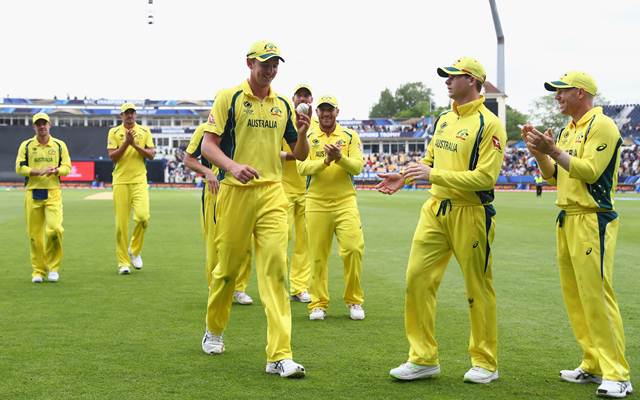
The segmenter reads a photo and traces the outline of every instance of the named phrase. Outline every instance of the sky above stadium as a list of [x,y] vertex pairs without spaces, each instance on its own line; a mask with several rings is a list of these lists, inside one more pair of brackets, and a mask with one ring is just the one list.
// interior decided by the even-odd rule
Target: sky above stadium
[[[394,90],[403,83],[421,80],[434,91],[436,104],[443,105],[448,102],[444,80],[436,75],[436,67],[450,64],[461,56],[471,56],[480,60],[486,68],[489,81],[496,83],[497,60],[496,39],[488,0],[459,0],[455,2],[409,1],[362,1],[326,0],[322,2],[264,1],[251,0],[224,2],[185,0],[153,0],[154,25],[147,25],[148,0],[79,1],[75,0],[23,0],[0,2],[0,23],[4,30],[2,72],[0,76],[0,94],[4,96],[38,98],[64,97],[126,99],[211,99],[219,89],[235,85],[249,76],[244,57],[251,43],[262,38],[278,43],[285,59],[273,84],[277,91],[289,97],[294,86],[300,82],[310,82],[317,97],[325,93],[335,94],[341,104],[340,118],[365,118],[384,88]],[[497,0],[506,46],[506,83],[507,103],[524,113],[531,110],[533,100],[545,94],[542,82],[557,78],[568,70],[579,69],[593,74],[603,96],[613,103],[640,103],[640,79],[637,74],[640,58],[637,41],[640,36],[640,8],[637,1],[615,0],[545,0],[531,1]]]

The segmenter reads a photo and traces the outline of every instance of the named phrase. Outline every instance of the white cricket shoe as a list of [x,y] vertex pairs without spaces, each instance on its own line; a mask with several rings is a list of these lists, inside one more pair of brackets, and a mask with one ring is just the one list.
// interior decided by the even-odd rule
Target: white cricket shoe
[[123,275],[131,274],[130,273],[130,268],[127,266],[120,266],[118,270],[118,274]]
[[567,382],[574,383],[582,384],[587,383],[602,383],[602,379],[601,376],[591,374],[587,372],[580,368],[577,368],[573,370],[560,370],[560,379]]
[[223,335],[215,335],[205,329],[205,333],[202,340],[202,350],[207,354],[213,355],[218,354],[222,354],[224,351]]
[[52,271],[48,273],[47,281],[48,280],[50,282],[58,282],[59,278],[59,273],[57,272]]
[[361,305],[359,304],[352,304],[348,305],[350,315],[350,319],[355,320],[361,320],[365,319],[365,313]]
[[602,382],[597,389],[596,394],[603,397],[622,398],[633,393],[633,389],[630,381],[620,381],[602,380]]
[[309,315],[309,319],[312,320],[324,320],[326,315],[326,311],[324,309],[320,308],[314,308],[310,314]]
[[309,294],[306,290],[294,295],[291,296],[291,300],[303,303],[307,303],[311,302],[311,299]]
[[285,359],[274,362],[267,363],[265,371],[269,374],[278,374],[284,378],[300,378],[304,377],[306,373],[304,367],[290,359]]
[[480,367],[473,367],[464,374],[464,382],[484,384],[487,384],[499,378],[498,371],[490,371]]
[[241,291],[234,291],[233,298],[236,303],[243,305],[251,305],[253,302],[252,298],[246,293]]
[[396,379],[409,381],[414,380],[430,378],[436,376],[440,374],[440,365],[425,366],[416,364],[408,361],[389,371],[390,376]]
[[32,283],[42,283],[43,281],[43,277],[39,275],[37,275],[32,277]]
[[135,269],[138,270],[142,269],[143,265],[143,262],[140,254],[136,255],[135,256],[132,252],[130,247],[128,250],[128,252],[132,264]]

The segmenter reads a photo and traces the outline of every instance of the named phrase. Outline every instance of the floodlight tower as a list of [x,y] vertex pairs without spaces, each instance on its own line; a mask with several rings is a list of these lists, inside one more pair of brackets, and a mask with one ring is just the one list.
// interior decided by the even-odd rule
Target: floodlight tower
[[489,0],[494,26],[496,31],[497,45],[497,86],[499,90],[503,93],[505,93],[505,70],[504,47],[504,35],[502,29],[498,12],[495,0]]
[[504,35],[502,29],[498,12],[495,0],[489,0],[493,20],[496,33],[497,43],[497,88],[500,93],[496,96],[497,106],[497,114],[501,121],[506,125],[506,99],[505,76],[504,40]]

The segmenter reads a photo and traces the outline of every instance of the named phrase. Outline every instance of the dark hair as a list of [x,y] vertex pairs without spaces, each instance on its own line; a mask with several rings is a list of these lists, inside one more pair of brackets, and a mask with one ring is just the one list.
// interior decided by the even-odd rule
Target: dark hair
[[474,77],[476,84],[476,88],[479,94],[481,91],[483,86],[483,82],[482,82],[478,79]]

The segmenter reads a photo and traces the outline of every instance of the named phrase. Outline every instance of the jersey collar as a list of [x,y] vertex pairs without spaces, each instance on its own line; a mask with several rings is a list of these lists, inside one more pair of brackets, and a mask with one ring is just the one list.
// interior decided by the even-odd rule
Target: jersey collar
[[[249,95],[255,98],[258,98],[253,93],[251,88],[248,82],[248,80],[244,80],[241,84],[241,88],[246,95]],[[276,97],[276,96],[273,90],[270,85],[269,89],[269,93],[266,98],[272,98]]]
[[483,104],[485,100],[484,96],[479,96],[481,97],[468,103],[462,105],[458,105],[454,100],[452,108],[454,112],[460,116],[464,116],[469,115],[477,111],[479,107]]
[[594,107],[591,109],[582,116],[578,122],[574,124],[573,120],[570,122],[569,127],[572,128],[587,124],[592,118],[593,116],[604,113],[602,107]]

